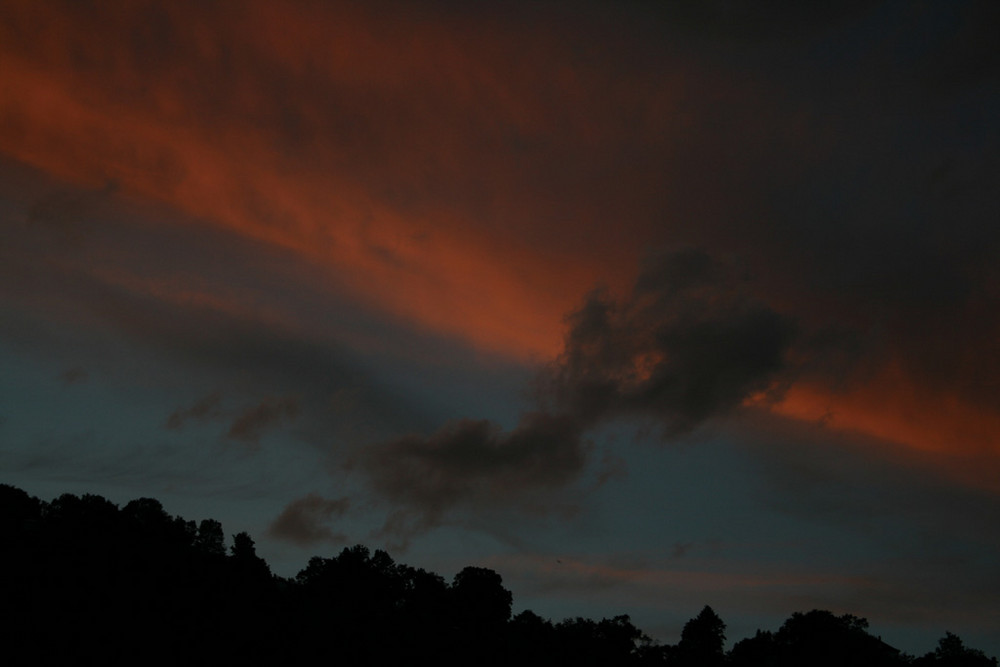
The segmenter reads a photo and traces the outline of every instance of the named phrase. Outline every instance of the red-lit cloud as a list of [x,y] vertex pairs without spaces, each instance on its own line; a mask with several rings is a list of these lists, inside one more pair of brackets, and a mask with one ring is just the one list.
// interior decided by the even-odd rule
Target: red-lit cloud
[[[955,456],[996,457],[1000,416],[998,340],[995,207],[988,182],[996,142],[966,117],[989,100],[988,74],[962,78],[972,102],[941,88],[940,64],[929,68],[930,53],[952,68],[979,61],[984,41],[971,15],[958,30],[972,40],[958,52],[943,38],[903,65],[874,48],[857,55],[860,73],[834,69],[793,33],[807,23],[819,44],[828,31],[868,15],[857,7],[807,21],[800,10],[735,30],[712,11],[669,9],[649,16],[518,8],[501,17],[425,5],[244,2],[231,4],[24,2],[6,2],[0,12],[0,150],[6,157],[92,191],[150,200],[321,267],[329,289],[419,329],[525,362],[575,354],[562,318],[599,282],[613,295],[626,294],[649,247],[687,245],[743,261],[765,311],[808,336],[837,324],[861,345],[847,369],[815,371],[808,349],[794,348],[796,374],[776,372],[784,338],[765,372],[723,378],[702,392],[717,400],[702,414],[673,413],[678,424],[740,405],[748,391],[769,391],[768,409],[781,416]],[[95,265],[83,269],[102,283],[164,302],[288,326],[288,310],[263,308],[244,292],[152,279]],[[628,356],[635,385],[658,369],[661,390],[691,348],[672,348],[669,363],[646,341],[646,356]],[[75,200],[37,209],[33,222],[54,228],[87,203]],[[582,400],[580,367],[564,364],[563,400]],[[801,57],[775,56],[753,39],[756,34]],[[640,399],[618,391],[616,412]],[[673,385],[678,393],[703,391],[692,382]],[[890,98],[879,83],[888,79],[900,88]],[[922,101],[940,95],[937,116]],[[889,127],[878,118],[906,118]]]
[[[381,19],[343,6],[334,12],[306,4],[278,12],[270,3],[250,3],[225,10],[150,4],[93,7],[92,11],[57,4],[15,3],[6,8],[3,128],[0,145],[7,155],[79,184],[114,182],[127,191],[167,203],[202,219],[293,250],[336,269],[337,278],[359,296],[431,330],[460,336],[478,346],[524,357],[554,352],[559,335],[552,325],[580,290],[597,280],[597,268],[561,252],[524,243],[518,231],[552,223],[549,213],[538,219],[534,200],[511,211],[512,201],[492,202],[505,189],[515,198],[524,176],[491,143],[538,136],[549,128],[533,120],[531,91],[511,90],[517,72],[495,72],[487,49],[503,35],[486,34],[487,45],[474,48],[454,32],[427,23],[408,36],[409,25],[384,30]],[[452,202],[455,193],[483,201]]]

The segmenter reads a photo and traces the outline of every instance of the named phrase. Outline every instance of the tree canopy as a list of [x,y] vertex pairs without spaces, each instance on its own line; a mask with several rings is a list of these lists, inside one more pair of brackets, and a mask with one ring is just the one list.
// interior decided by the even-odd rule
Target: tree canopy
[[0,608],[8,619],[0,656],[5,664],[72,663],[131,664],[317,664],[328,662],[356,665],[423,663],[439,665],[662,665],[670,667],[729,665],[736,667],[851,664],[951,667],[996,667],[997,662],[947,631],[935,650],[919,658],[909,657],[869,633],[866,619],[819,610],[793,613],[776,632],[760,631],[725,651],[726,623],[707,605],[684,626],[676,646],[655,643],[625,615],[595,620],[577,617],[554,623],[528,610],[512,615],[514,597],[497,571],[477,566],[464,567],[449,583],[437,574],[396,562],[388,553],[356,544],[331,557],[313,557],[293,579],[274,576],[247,532],[236,533],[227,552],[222,524],[209,518],[197,522],[170,516],[156,499],[139,498],[120,508],[100,496],[64,494],[46,503],[12,486],[0,484]]

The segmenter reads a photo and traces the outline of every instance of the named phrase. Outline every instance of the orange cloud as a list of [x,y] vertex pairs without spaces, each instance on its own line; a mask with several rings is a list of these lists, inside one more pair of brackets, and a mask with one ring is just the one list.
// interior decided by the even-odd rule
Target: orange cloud
[[933,462],[967,482],[989,489],[997,489],[996,462],[1000,457],[1000,417],[997,413],[973,404],[952,392],[942,391],[914,381],[902,372],[898,364],[889,363],[867,381],[839,391],[818,383],[802,382],[791,386],[780,401],[770,406],[772,413],[796,420],[819,423],[831,430],[857,434],[904,446],[910,453]]
[[870,382],[848,393],[835,393],[826,388],[807,384],[794,386],[773,409],[779,414],[805,420],[821,420],[831,428],[857,431],[879,438],[911,446],[925,452],[979,454],[1000,453],[1000,416],[977,408],[953,395],[936,393],[928,388],[906,381],[897,369],[890,367]]
[[[470,44],[429,23],[374,25],[375,17],[342,7],[332,14],[308,5],[279,11],[270,3],[247,3],[223,15],[186,6],[124,5],[88,10],[43,3],[8,3],[0,40],[4,69],[0,79],[0,151],[64,180],[87,184],[115,181],[125,192],[163,202],[206,221],[294,251],[330,267],[341,284],[360,299],[432,331],[457,336],[478,347],[523,358],[551,355],[558,349],[561,317],[598,277],[599,267],[560,249],[534,247],[490,218],[491,189],[508,190],[517,164],[505,164],[493,145],[505,133],[530,133],[546,122],[491,63],[488,46],[478,54],[466,50]],[[451,177],[480,192],[485,201],[455,204],[432,192]],[[431,192],[413,203],[400,185]],[[514,227],[533,224],[526,206]],[[488,185],[470,183],[471,178],[499,181]]]

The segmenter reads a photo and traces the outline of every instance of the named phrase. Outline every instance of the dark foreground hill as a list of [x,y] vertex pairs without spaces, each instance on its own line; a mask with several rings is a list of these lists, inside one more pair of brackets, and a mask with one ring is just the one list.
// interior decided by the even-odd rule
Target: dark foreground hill
[[725,624],[709,606],[687,624],[677,645],[657,645],[623,615],[598,621],[578,617],[553,624],[528,610],[512,617],[512,597],[496,571],[466,566],[450,583],[437,574],[395,562],[386,552],[355,545],[332,558],[314,557],[293,580],[274,576],[247,533],[235,534],[227,551],[222,524],[208,518],[197,523],[168,515],[156,499],[142,498],[120,507],[99,496],[66,494],[46,503],[16,488],[0,484],[0,610],[8,620],[0,626],[0,664],[189,665],[406,665],[615,665],[821,667],[828,665],[982,667],[998,663],[948,633],[933,652],[919,658],[905,655],[869,633],[865,619],[816,610],[794,614],[775,632],[758,632],[724,652]]

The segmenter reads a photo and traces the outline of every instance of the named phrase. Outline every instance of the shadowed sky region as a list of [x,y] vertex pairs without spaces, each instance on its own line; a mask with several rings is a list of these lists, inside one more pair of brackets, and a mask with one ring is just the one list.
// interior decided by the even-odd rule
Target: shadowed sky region
[[875,634],[917,655],[950,630],[992,654],[1000,653],[1000,282],[1000,5],[992,1],[708,2],[213,2],[7,0],[0,7],[0,480],[46,499],[64,492],[101,494],[117,503],[152,495],[174,514],[216,517],[230,533],[248,531],[276,573],[291,576],[315,556],[360,542],[439,573],[473,565],[497,569],[519,604],[548,617],[629,615],[654,638],[675,642],[685,621],[710,604],[739,638],[813,607],[867,617]]

